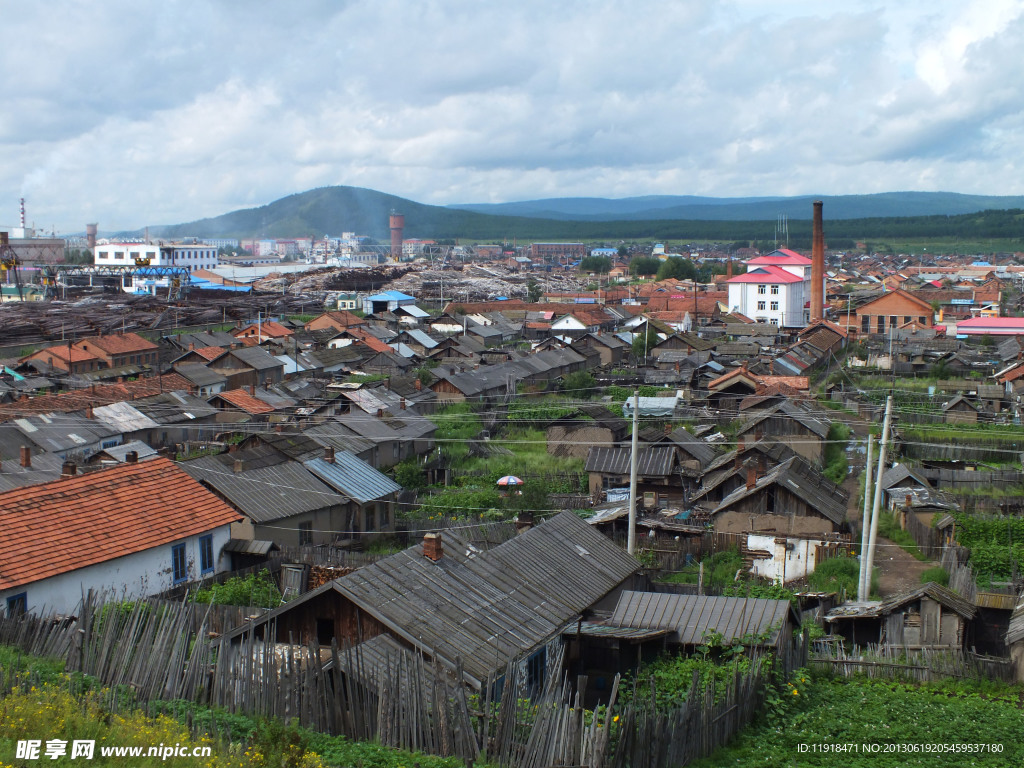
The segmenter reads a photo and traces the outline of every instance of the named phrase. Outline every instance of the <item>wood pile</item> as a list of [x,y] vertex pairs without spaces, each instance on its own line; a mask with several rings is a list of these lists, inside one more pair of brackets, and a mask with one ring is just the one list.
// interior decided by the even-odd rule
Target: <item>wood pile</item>
[[348,567],[312,565],[310,569],[308,583],[308,590],[313,590],[329,582],[353,572],[356,568]]

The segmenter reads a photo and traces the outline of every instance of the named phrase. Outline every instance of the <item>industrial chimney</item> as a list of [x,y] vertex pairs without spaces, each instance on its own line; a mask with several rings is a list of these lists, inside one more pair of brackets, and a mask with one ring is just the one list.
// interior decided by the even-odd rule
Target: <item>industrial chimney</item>
[[823,201],[814,201],[813,208],[812,253],[810,301],[810,323],[820,322],[824,317],[824,295],[825,273],[824,261],[823,206]]
[[95,249],[97,243],[98,223],[86,224],[87,247],[91,250]]
[[404,222],[404,215],[396,213],[392,211],[389,222],[390,226],[391,240],[391,257],[396,261],[400,260],[402,253]]

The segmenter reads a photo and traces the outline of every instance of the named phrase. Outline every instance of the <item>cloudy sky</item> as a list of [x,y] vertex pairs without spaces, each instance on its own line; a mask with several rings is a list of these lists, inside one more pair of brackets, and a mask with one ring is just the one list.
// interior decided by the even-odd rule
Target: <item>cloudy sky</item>
[[99,221],[101,231],[183,222],[262,204],[314,187],[341,184],[376,189],[426,203],[493,202],[551,197],[680,194],[723,196],[864,193],[907,189],[1024,195],[1024,4],[1019,0],[928,0],[816,2],[789,0],[348,0],[162,0],[51,0],[35,3],[0,0],[5,42],[0,48],[0,226],[17,226],[18,197],[27,197],[28,224],[61,232],[80,232],[87,221]]

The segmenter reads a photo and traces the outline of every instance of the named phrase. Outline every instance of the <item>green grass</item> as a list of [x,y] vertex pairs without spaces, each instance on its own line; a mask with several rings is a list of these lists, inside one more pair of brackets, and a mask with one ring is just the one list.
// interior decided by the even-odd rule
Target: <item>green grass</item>
[[702,561],[704,566],[704,583],[709,586],[722,587],[734,581],[736,572],[743,569],[742,557],[737,547],[712,554],[701,561],[697,561],[683,568],[679,571],[664,575],[660,580],[669,583],[680,583],[695,584],[699,583],[700,565]]
[[[811,590],[823,592],[838,592],[845,591],[850,600],[857,595],[858,587],[860,563],[858,559],[852,558],[830,558],[818,564],[814,571],[808,578],[808,584]],[[876,594],[878,590],[878,569],[874,570],[871,582],[871,593]]]
[[[766,766],[798,766],[802,768],[901,768],[905,766],[926,766],[930,768],[959,768],[966,765],[982,768],[1009,768],[1022,765],[1024,744],[1019,735],[1024,716],[1019,705],[1020,686],[950,683],[922,687],[897,682],[828,678],[803,674],[794,676],[791,687],[783,687],[781,694],[769,698],[765,712],[732,742],[706,758],[691,764],[695,768],[752,768]],[[861,745],[878,744],[880,749],[900,750],[902,745],[946,745],[981,743],[999,745],[1002,751],[967,754],[951,752],[871,752]],[[813,745],[856,745],[856,749],[842,753],[814,751]]]
[[895,515],[880,510],[878,522],[878,535],[892,541],[920,561],[928,561],[930,558],[922,553],[910,533],[900,528]]
[[922,572],[920,579],[922,584],[926,584],[930,582],[935,582],[942,586],[948,586],[949,582],[949,574],[944,568],[936,566],[936,567],[929,568]]
[[824,453],[824,466],[823,475],[838,486],[847,478],[849,470],[846,450],[851,431],[847,425],[841,422],[834,422],[830,427],[827,435]]

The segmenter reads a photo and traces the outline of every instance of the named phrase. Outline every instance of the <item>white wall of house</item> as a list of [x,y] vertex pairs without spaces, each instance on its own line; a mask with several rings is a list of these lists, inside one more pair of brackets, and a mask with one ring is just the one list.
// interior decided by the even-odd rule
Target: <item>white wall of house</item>
[[729,309],[737,311],[759,322],[770,323],[785,327],[801,327],[806,325],[804,317],[804,305],[809,298],[809,282],[784,284],[774,283],[768,278],[765,283],[737,283],[729,284]]
[[[0,591],[0,611],[6,613],[8,598],[25,593],[27,611],[42,614],[68,614],[73,612],[84,594],[90,589],[111,592],[119,598],[138,598],[157,594],[174,586],[172,552],[174,545],[184,544],[188,581],[200,578],[200,537],[211,534],[214,560],[214,573],[226,570],[231,560],[220,553],[230,537],[230,525],[225,525],[207,532],[173,541],[147,550],[75,570],[25,585]],[[54,559],[59,562],[60,552],[54,552]]]
[[828,543],[823,539],[785,538],[772,535],[749,534],[747,538],[747,549],[754,551],[765,551],[773,553],[772,558],[760,558],[754,559],[751,571],[755,575],[770,579],[779,583],[788,583],[804,578],[815,570],[816,546]]

